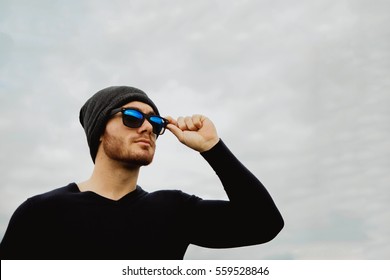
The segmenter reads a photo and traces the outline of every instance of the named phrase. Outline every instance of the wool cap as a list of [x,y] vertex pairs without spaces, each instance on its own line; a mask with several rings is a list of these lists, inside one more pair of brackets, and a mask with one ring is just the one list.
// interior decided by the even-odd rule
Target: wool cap
[[79,118],[81,124],[85,131],[92,159],[94,163],[100,143],[100,137],[104,132],[106,124],[110,117],[110,114],[113,109],[119,108],[128,103],[134,101],[139,101],[147,104],[151,106],[155,114],[159,115],[159,112],[156,106],[146,93],[140,89],[128,86],[112,86],[101,90],[96,93],[85,102],[80,111]]

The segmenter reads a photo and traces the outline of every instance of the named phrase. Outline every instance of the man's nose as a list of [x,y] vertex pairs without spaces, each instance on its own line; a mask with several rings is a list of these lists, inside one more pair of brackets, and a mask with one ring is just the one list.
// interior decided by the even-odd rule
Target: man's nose
[[150,124],[149,120],[145,119],[143,123],[139,129],[139,133],[148,132],[148,133],[152,133],[153,131],[153,127],[151,123]]

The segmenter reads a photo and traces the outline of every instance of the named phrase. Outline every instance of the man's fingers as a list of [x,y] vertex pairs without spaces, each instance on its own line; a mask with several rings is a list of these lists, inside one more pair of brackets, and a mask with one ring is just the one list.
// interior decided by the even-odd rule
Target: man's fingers
[[200,129],[203,125],[204,116],[200,115],[193,115],[192,119],[193,121],[194,127],[195,125],[197,129]]
[[183,131],[187,130],[192,131],[196,131],[202,127],[202,116],[200,115],[192,115],[194,116],[180,117],[177,120],[177,126]]
[[177,120],[177,127],[181,129],[181,130],[185,130],[186,126],[184,119],[184,117],[179,117]]
[[193,117],[186,117],[185,120],[185,124],[186,122],[187,129],[192,131],[197,130],[197,126],[194,124],[194,120]]
[[174,125],[177,126],[177,122],[174,118],[170,116],[166,116],[165,118],[169,121],[169,123]]
[[166,128],[169,130],[175,135],[180,142],[193,149],[200,152],[207,151],[216,144],[219,140],[214,124],[206,117],[202,115],[194,115],[192,116],[184,117],[180,117],[176,120],[170,117],[165,117],[170,121]]

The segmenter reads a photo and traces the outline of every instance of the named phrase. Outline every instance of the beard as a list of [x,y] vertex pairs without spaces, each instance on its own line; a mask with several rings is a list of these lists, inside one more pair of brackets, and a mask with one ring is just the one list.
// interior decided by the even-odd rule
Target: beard
[[135,167],[146,166],[150,164],[153,160],[154,154],[154,147],[134,147],[134,149],[130,148],[128,143],[123,139],[110,135],[107,132],[104,137],[102,142],[102,146],[107,156],[111,159],[120,162],[129,166],[130,167]]

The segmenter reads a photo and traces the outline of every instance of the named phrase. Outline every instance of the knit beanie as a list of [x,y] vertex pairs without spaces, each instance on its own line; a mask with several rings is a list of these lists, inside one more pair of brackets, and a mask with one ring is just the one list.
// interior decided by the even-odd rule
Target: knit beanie
[[85,131],[92,159],[94,163],[100,142],[100,137],[103,133],[107,122],[110,117],[110,112],[114,109],[119,108],[128,103],[134,101],[139,101],[150,105],[156,114],[159,115],[157,107],[147,95],[141,90],[133,87],[125,86],[112,86],[101,90],[96,93],[90,98],[86,102],[81,109],[79,117],[80,122]]

